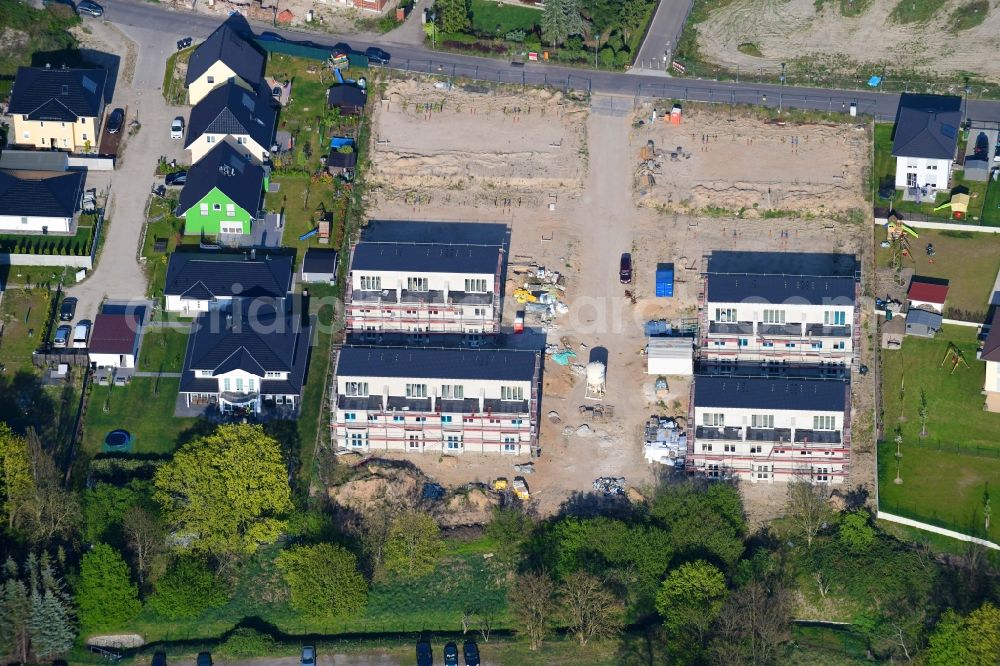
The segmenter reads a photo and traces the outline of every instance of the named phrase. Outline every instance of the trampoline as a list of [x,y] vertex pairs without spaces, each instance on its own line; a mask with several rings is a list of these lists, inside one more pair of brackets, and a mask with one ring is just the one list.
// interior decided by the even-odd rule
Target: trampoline
[[106,452],[123,452],[131,449],[133,439],[131,435],[128,431],[121,429],[117,429],[108,433],[105,438],[103,447]]

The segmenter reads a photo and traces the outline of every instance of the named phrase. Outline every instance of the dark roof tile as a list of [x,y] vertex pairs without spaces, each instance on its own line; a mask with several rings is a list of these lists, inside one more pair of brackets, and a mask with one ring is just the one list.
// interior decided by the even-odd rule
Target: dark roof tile
[[351,270],[416,271],[434,273],[467,273],[494,274],[498,267],[503,249],[496,245],[479,245],[463,244],[371,242],[362,241],[355,247],[351,262]]
[[253,216],[259,214],[263,193],[264,171],[262,167],[247,159],[228,143],[223,141],[219,143],[200,160],[189,169],[187,180],[180,194],[178,207],[181,215],[201,201],[209,193],[216,187],[231,200]]
[[234,73],[250,85],[255,87],[262,81],[265,58],[252,42],[252,31],[242,16],[234,15],[213,32],[209,37],[196,48],[189,58],[185,84],[189,85],[205,73],[215,63],[220,61],[227,65]]
[[903,93],[900,97],[895,123],[892,153],[893,156],[938,159],[953,159],[956,152],[961,115],[961,97],[955,96]]
[[188,124],[185,147],[189,147],[204,134],[235,135],[247,135],[266,150],[270,150],[274,142],[278,112],[272,96],[263,88],[254,92],[246,89],[234,83],[230,83],[212,91],[193,108]]
[[342,376],[413,378],[424,379],[448,379],[528,381],[534,377],[536,364],[539,360],[539,352],[527,350],[481,350],[393,347],[344,346],[339,352],[336,373]]
[[184,296],[190,299],[204,300],[237,296],[251,298],[284,298],[291,288],[293,268],[292,255],[271,255],[250,260],[241,255],[185,253],[181,252],[171,255],[168,266],[164,294],[171,296]]
[[76,212],[84,186],[85,172],[81,171],[65,172],[23,171],[0,170],[0,215],[17,216],[72,217]]
[[764,377],[743,377],[708,375],[695,376],[694,401],[696,407],[717,408],[733,408],[843,412],[848,405],[849,393],[849,382],[845,380],[825,379],[799,379]]
[[8,109],[8,113],[15,115],[27,115],[29,120],[75,122],[81,117],[96,117],[100,114],[104,100],[104,93],[107,80],[107,71],[103,69],[86,69],[19,67],[12,90]]

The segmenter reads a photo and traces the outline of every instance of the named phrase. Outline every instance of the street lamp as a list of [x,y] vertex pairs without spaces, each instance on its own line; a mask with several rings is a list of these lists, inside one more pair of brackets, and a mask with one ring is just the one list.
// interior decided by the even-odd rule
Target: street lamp
[[782,110],[783,92],[783,88],[785,84],[785,75],[786,63],[782,62],[781,65],[781,73],[780,78],[781,90],[779,93],[779,104],[778,108],[779,112]]

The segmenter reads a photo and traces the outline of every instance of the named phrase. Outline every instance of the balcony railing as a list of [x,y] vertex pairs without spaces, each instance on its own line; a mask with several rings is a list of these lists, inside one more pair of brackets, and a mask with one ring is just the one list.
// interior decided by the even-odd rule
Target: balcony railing
[[754,328],[753,322],[710,322],[709,327],[709,334],[736,335],[752,335]]
[[725,427],[703,426],[697,426],[695,435],[697,439],[713,440],[717,441],[721,440],[738,441],[742,441],[742,429],[738,427]]

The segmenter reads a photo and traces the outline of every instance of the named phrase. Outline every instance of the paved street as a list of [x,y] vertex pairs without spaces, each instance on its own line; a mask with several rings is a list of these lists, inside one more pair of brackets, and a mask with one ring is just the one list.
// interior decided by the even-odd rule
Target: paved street
[[676,44],[694,0],[660,0],[657,9],[645,38],[641,46],[635,62],[636,69],[662,71],[669,66],[669,61],[665,56],[668,50],[671,54],[676,48]]
[[[511,68],[508,63],[492,59],[448,53],[433,52],[422,46],[393,44],[393,33],[363,42],[351,35],[326,35],[259,24],[257,29],[275,31],[290,39],[309,39],[330,44],[345,40],[358,50],[374,44],[391,45],[392,67],[423,72],[471,76],[511,83],[566,85],[598,92],[631,96],[655,96],[696,101],[847,111],[853,101],[860,113],[875,114],[883,120],[894,118],[899,94],[805,88],[786,86],[666,78],[660,73],[615,72],[591,70],[531,62],[523,68]],[[105,18],[122,26],[139,26],[165,35],[205,37],[220,23],[220,17],[171,9],[161,4],[128,0],[109,0],[104,3],[106,10]],[[972,100],[969,104],[968,117],[979,120],[1000,120],[1000,101]]]

